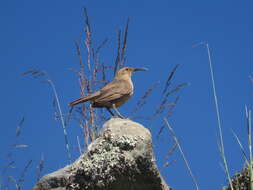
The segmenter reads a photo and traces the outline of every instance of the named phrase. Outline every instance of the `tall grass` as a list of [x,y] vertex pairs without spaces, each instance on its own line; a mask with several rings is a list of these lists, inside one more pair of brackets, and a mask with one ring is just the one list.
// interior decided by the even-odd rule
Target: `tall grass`
[[[27,174],[32,165],[33,160],[29,160],[26,164],[24,164],[23,168],[20,168],[17,163],[18,163],[18,160],[16,160],[16,150],[22,149],[26,149],[29,145],[22,143],[21,140],[22,129],[25,121],[25,117],[22,117],[16,128],[15,135],[14,143],[9,147],[7,154],[7,161],[8,163],[4,165],[1,165],[0,170],[1,175],[0,182],[0,189],[2,190],[6,190],[13,189],[12,187],[14,186],[16,190],[21,190]],[[15,172],[17,173],[12,173]]]
[[33,69],[31,70],[29,70],[23,73],[23,75],[32,75],[33,78],[38,78],[45,77],[45,80],[42,80],[47,83],[51,86],[51,87],[53,91],[54,96],[56,104],[56,110],[60,113],[58,114],[61,122],[62,129],[63,129],[65,143],[66,153],[67,151],[68,162],[71,163],[71,154],[69,146],[68,136],[66,126],[66,122],[64,121],[64,117],[62,112],[61,105],[59,99],[58,92],[57,94],[56,88],[53,82],[50,78],[47,72],[43,71],[44,70]]
[[[107,78],[108,73],[111,69],[115,74],[119,68],[123,67],[125,60],[126,48],[128,31],[128,27],[129,19],[127,22],[123,36],[123,43],[121,37],[121,30],[119,30],[118,40],[117,57],[115,63],[111,65],[106,65],[101,61],[100,57],[100,53],[108,42],[108,39],[103,40],[97,47],[93,42],[94,35],[92,27],[92,23],[86,8],[83,8],[85,22],[83,39],[75,43],[76,47],[77,56],[79,57],[79,70],[71,69],[74,73],[78,75],[78,79],[79,83],[81,97],[94,93],[99,87],[103,86],[108,83]],[[89,101],[88,103],[76,106],[70,111],[71,119],[77,121],[81,129],[84,140],[84,148],[82,148],[81,143],[78,136],[77,140],[79,152],[83,152],[84,149],[86,149],[89,144],[97,138],[102,124],[106,119],[106,115],[104,111],[98,110],[93,108],[91,103]]]
[[185,163],[187,169],[190,175],[195,186],[196,190],[199,190],[199,186],[195,177],[193,174],[192,169],[191,171],[190,165],[188,161],[189,160],[187,160],[182,148],[176,135],[173,129],[170,124],[166,118],[164,118],[164,122],[165,120],[166,125],[168,128],[172,137],[176,144]]
[[247,123],[248,133],[248,137],[249,153],[249,157],[250,163],[248,168],[249,172],[250,181],[249,182],[249,189],[252,190],[253,190],[253,171],[252,166],[253,166],[252,149],[252,131],[251,114],[251,110],[248,110],[246,106],[246,115]]
[[192,47],[196,47],[200,45],[204,45],[206,48],[207,53],[210,72],[212,85],[212,89],[215,105],[216,115],[217,119],[217,123],[219,134],[218,132],[219,138],[219,148],[221,155],[221,156],[225,170],[226,175],[232,190],[233,190],[233,188],[231,178],[229,172],[227,161],[225,153],[225,149],[224,145],[222,128],[220,116],[220,112],[217,95],[216,88],[216,86],[214,74],[212,61],[211,57],[211,53],[210,49],[209,44],[205,42],[202,42]]

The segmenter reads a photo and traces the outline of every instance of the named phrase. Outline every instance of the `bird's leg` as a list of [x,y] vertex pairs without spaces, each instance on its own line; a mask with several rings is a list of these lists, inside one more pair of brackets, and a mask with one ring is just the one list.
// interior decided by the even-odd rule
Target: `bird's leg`
[[117,109],[115,105],[116,104],[113,104],[113,108],[117,114],[120,118],[125,119],[125,117],[123,117]]
[[113,112],[112,112],[110,108],[106,107],[108,108],[106,108],[109,113],[113,116],[115,116]]

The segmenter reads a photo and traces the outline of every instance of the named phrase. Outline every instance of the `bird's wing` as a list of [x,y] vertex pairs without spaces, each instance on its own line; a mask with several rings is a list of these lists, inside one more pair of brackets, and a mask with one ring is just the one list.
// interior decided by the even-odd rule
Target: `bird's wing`
[[100,91],[96,91],[98,92],[94,92],[93,94],[83,97],[80,98],[73,101],[69,103],[69,106],[73,106],[84,102],[92,100],[98,96],[100,95]]
[[120,98],[123,96],[131,94],[132,90],[132,89],[131,85],[127,82],[122,80],[115,80],[109,83],[100,90],[100,94],[95,101],[96,102],[110,101],[113,100]]

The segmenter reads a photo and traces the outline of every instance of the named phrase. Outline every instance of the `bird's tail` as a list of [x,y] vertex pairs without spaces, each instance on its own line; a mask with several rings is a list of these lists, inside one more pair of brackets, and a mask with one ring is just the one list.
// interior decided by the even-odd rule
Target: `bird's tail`
[[73,101],[69,103],[69,106],[73,107],[74,106],[81,103],[88,101],[90,101],[97,97],[99,94],[100,96],[100,92],[96,92],[96,93],[83,97],[80,98]]

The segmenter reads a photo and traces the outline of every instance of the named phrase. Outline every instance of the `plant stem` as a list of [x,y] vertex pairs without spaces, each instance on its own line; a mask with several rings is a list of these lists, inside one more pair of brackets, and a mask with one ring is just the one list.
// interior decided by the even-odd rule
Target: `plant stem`
[[214,76],[214,74],[212,65],[211,56],[209,45],[208,43],[205,43],[205,45],[207,49],[209,64],[211,77],[213,90],[213,94],[215,102],[216,113],[218,125],[219,133],[219,138],[221,149],[221,157],[222,155],[223,162],[227,176],[230,185],[232,190],[233,190],[232,182],[230,176],[229,172],[226,158],[225,153],[224,145],[223,140],[223,136],[221,124],[220,118],[220,114],[218,102],[215,83]]
[[249,188],[251,190],[253,190],[253,175],[252,166],[253,162],[252,153],[252,133],[251,118],[251,110],[248,110],[246,106],[246,116],[247,120],[248,134],[248,139],[250,159],[249,172],[250,179]]
[[67,135],[67,133],[66,126],[64,121],[62,112],[61,107],[59,101],[58,95],[54,84],[51,80],[47,80],[51,86],[53,90],[53,94],[54,93],[57,104],[57,105],[60,115],[61,122],[64,134],[65,144],[68,157],[69,163],[71,163],[71,155],[70,151],[69,146]]
[[197,190],[199,190],[199,187],[197,181],[192,172],[189,164],[186,158],[179,142],[177,138],[173,129],[166,118],[164,118],[164,119],[166,123],[166,125],[171,133],[173,138],[177,145],[182,156],[188,170],[193,182],[196,187]]

